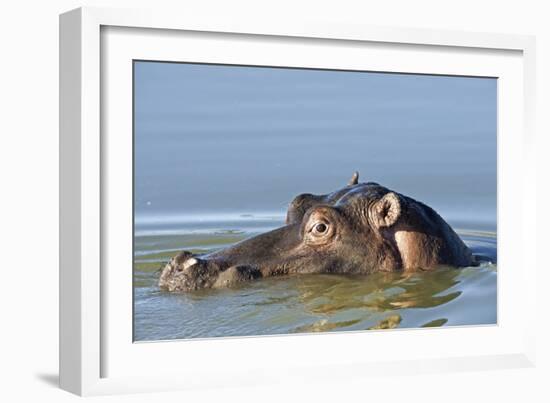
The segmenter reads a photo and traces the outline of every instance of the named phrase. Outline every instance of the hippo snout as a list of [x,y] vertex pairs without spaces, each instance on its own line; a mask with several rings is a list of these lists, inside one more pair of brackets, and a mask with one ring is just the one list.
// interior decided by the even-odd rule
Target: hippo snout
[[219,271],[211,262],[203,260],[187,251],[183,251],[169,261],[163,269],[160,276],[159,283],[160,288],[170,291],[189,291],[204,288],[211,288],[217,278]]
[[164,290],[171,291],[191,291],[200,289],[228,287],[234,284],[259,278],[262,276],[260,270],[254,266],[239,264],[231,264],[227,261],[211,259],[206,256],[199,256],[187,251],[183,251],[169,261],[162,270],[159,281],[159,287]]

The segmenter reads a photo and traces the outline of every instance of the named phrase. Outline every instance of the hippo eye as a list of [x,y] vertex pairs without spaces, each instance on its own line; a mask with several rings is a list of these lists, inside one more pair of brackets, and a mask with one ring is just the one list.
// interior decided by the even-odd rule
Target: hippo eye
[[327,226],[323,223],[320,223],[315,225],[315,231],[318,233],[323,233],[327,230]]
[[329,226],[327,223],[323,222],[317,222],[311,227],[310,231],[312,235],[321,237],[322,236],[326,236],[329,231]]

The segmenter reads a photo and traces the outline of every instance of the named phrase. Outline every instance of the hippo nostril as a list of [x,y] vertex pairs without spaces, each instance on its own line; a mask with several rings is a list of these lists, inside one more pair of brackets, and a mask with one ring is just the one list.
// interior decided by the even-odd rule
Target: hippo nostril
[[183,269],[186,269],[196,264],[199,261],[195,258],[191,258],[187,260],[183,263]]

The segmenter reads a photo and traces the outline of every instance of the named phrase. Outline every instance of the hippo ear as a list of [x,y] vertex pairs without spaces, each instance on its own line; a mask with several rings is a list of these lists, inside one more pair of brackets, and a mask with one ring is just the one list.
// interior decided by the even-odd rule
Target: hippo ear
[[359,175],[358,171],[355,171],[352,176],[349,182],[348,181],[348,186],[357,185],[358,183]]
[[375,215],[374,220],[378,227],[390,227],[396,223],[399,218],[401,214],[401,203],[399,197],[395,193],[391,192],[383,196],[374,206],[373,210]]

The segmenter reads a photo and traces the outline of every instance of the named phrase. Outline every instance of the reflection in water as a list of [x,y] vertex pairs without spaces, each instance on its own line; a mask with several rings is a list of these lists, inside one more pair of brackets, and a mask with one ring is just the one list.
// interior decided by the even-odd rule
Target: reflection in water
[[302,275],[265,279],[222,290],[201,290],[189,293],[173,294],[160,291],[157,286],[158,270],[180,247],[204,251],[219,248],[250,235],[246,233],[216,231],[216,233],[143,235],[136,238],[134,285],[135,289],[135,340],[159,340],[185,338],[279,334],[302,332],[315,332],[486,324],[496,324],[496,238],[494,233],[460,233],[464,240],[482,261],[481,266],[458,269],[443,267],[433,272],[422,272],[410,274],[396,273],[377,273],[365,276],[319,275]]
[[[437,271],[429,273],[404,274],[400,273],[377,273],[367,276],[313,275],[298,276],[294,281],[287,280],[296,290],[297,299],[306,311],[315,316],[324,316],[320,320],[308,325],[295,328],[296,332],[313,332],[334,330],[351,326],[370,319],[380,318],[382,314],[409,308],[432,308],[448,303],[461,295],[462,291],[447,291],[459,283],[460,270],[449,268],[442,268]],[[399,314],[385,316],[376,324],[367,329],[389,329],[398,327],[402,320]],[[431,321],[420,326],[431,326],[442,325],[447,322],[445,318]],[[329,318],[354,315],[355,319],[333,321]],[[282,299],[272,299],[269,303],[279,303],[289,297]]]
[[304,276],[304,283],[299,286],[300,298],[307,307],[314,313],[320,313],[331,314],[343,309],[356,308],[367,308],[371,311],[382,312],[399,308],[418,308],[433,307],[449,302],[460,295],[460,291],[439,295],[444,291],[450,288],[459,282],[457,278],[460,271],[452,269],[442,269],[433,273],[426,274],[422,273],[403,275],[399,273],[376,273],[369,276],[353,276],[347,277],[334,275],[326,275],[326,281],[311,280]]

